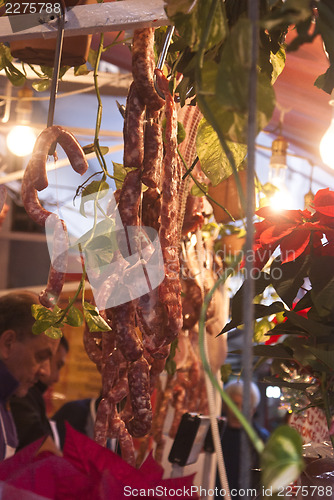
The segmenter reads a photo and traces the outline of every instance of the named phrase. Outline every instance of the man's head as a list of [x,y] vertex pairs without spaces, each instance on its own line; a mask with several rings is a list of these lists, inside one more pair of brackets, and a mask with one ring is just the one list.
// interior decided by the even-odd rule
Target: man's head
[[48,375],[44,373],[40,376],[39,380],[48,387],[59,381],[60,373],[61,368],[64,366],[67,354],[69,350],[69,345],[67,339],[63,336],[60,340],[56,353],[52,356],[50,364],[51,365],[50,370],[50,374]]
[[[224,390],[232,400],[239,410],[242,411],[243,395],[243,380],[236,380],[228,383],[224,388]],[[254,382],[251,382],[250,393],[251,391],[251,411],[253,416],[258,405],[260,401],[260,392],[257,386]],[[235,415],[233,411],[224,403],[223,408],[227,418],[227,422],[230,427],[237,428],[241,428],[241,424],[238,419]]]
[[0,358],[10,372],[18,382],[18,386],[15,392],[17,396],[21,397],[25,396],[31,386],[44,374],[47,376],[50,374],[50,360],[57,350],[59,341],[48,337],[44,334],[36,335],[32,334],[32,326],[34,321],[31,311],[31,306],[39,303],[37,295],[30,292],[13,292],[1,297],[0,298]]

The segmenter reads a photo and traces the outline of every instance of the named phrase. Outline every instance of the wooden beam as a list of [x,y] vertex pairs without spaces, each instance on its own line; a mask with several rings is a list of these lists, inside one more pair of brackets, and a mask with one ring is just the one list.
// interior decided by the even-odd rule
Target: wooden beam
[[[73,7],[66,12],[66,19],[64,36],[71,36],[104,32],[130,30],[142,27],[147,27],[152,26],[156,27],[170,24],[165,12],[163,0],[124,0],[123,1],[86,5],[81,5]],[[56,20],[51,21],[41,24],[41,14],[24,14],[20,15],[0,17],[0,42],[9,42],[13,40],[19,40],[35,38],[56,38],[58,21]]]

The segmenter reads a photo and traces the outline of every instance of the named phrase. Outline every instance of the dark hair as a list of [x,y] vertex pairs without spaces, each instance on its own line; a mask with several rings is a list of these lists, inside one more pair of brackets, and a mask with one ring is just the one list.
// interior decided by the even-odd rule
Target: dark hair
[[39,304],[38,297],[36,294],[28,291],[24,291],[20,292],[12,292],[0,297],[0,335],[7,330],[14,330],[18,336],[18,339],[21,340],[25,337],[32,334],[31,330],[34,320],[32,315],[31,306],[34,304]]
[[69,343],[67,339],[63,336],[60,338],[60,342],[59,345],[63,346],[66,352],[68,353],[69,351]]

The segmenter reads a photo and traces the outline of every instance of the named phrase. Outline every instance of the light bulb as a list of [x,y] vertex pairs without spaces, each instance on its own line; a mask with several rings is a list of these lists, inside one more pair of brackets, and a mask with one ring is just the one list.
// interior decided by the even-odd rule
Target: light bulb
[[36,135],[33,129],[29,126],[21,125],[17,125],[12,128],[7,137],[7,145],[10,151],[15,155],[21,157],[27,156],[31,154],[36,140]]
[[275,211],[279,211],[284,209],[288,209],[292,208],[292,201],[291,196],[289,192],[285,186],[281,185],[280,187],[277,186],[278,189],[270,199],[270,204],[271,208]]
[[323,163],[330,167],[334,169],[334,91],[333,89],[329,103],[333,108],[333,115],[331,123],[328,129],[325,133],[320,143],[320,148],[319,146],[320,153]]

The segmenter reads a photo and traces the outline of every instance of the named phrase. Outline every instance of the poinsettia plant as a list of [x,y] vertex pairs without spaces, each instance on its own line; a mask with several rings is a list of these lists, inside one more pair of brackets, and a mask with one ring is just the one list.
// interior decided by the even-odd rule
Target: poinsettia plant
[[[284,210],[277,212],[268,207],[261,208],[256,214],[263,219],[255,224],[254,250],[252,256],[254,263],[252,278],[255,282],[254,303],[254,314],[255,322],[265,317],[273,319],[271,328],[261,340],[254,341],[254,354],[263,358],[271,358],[272,376],[267,379],[276,385],[299,391],[305,406],[317,406],[324,409],[329,425],[334,412],[334,191],[327,189],[320,189],[314,197],[312,214],[309,210]],[[232,299],[231,320],[224,328],[221,334],[243,324],[242,307],[245,283],[241,287]],[[278,298],[269,304],[258,303],[258,298],[268,287],[272,287]]]

